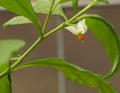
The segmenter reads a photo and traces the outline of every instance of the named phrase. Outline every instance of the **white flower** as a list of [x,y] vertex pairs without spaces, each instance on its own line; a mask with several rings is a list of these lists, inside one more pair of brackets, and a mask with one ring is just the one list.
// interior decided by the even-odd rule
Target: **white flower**
[[79,40],[83,40],[84,39],[84,35],[87,31],[88,27],[87,29],[87,26],[85,22],[85,19],[83,19],[83,20],[78,22],[76,25],[71,25],[64,28],[66,29],[75,35],[77,35]]
[[86,33],[88,28],[87,27],[86,22],[85,24],[85,19],[83,19],[83,20],[78,22],[77,24],[73,26],[73,25],[65,27],[65,29],[69,30],[69,31],[75,35],[84,34]]

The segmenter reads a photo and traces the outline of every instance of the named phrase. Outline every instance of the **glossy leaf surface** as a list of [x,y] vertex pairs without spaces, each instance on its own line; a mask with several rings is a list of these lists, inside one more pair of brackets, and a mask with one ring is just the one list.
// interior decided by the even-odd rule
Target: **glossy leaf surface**
[[82,19],[85,18],[86,22],[86,23],[88,27],[91,31],[98,39],[102,44],[104,48],[106,53],[110,59],[113,64],[113,68],[110,73],[111,75],[115,73],[117,71],[119,63],[120,63],[120,46],[119,39],[116,32],[115,31],[115,30],[112,25],[103,18],[97,15],[89,14],[88,15],[84,15],[81,17]]
[[109,0],[98,0],[98,1],[108,4],[109,2]]
[[98,88],[99,92],[100,93],[116,93],[113,87],[110,83],[103,79],[103,77],[99,75],[93,74],[93,73],[83,69],[75,65],[71,64],[68,63],[63,60],[55,58],[50,58],[48,59],[38,60],[27,63],[22,66],[17,68],[16,70],[31,66],[46,67],[51,67],[56,69],[62,72],[68,79],[73,81],[77,83],[83,84],[88,87],[94,87]]
[[31,21],[25,17],[23,16],[16,16],[18,17],[14,17],[5,23],[3,25],[4,28],[8,26],[16,25],[23,24],[31,23]]
[[76,13],[78,10],[78,4],[79,0],[73,0],[73,8]]
[[3,77],[1,77],[1,75],[5,70],[9,71],[10,59],[14,53],[16,53],[20,48],[24,46],[25,43],[23,41],[19,40],[0,40],[0,93],[11,93],[11,83],[10,85],[11,81],[10,80],[9,75],[7,75]]
[[[53,0],[37,0],[37,1],[34,5],[33,7],[36,13],[48,14],[49,12],[52,1]],[[20,16],[16,16],[18,17],[15,17],[6,22],[3,26],[4,26],[7,27],[5,26],[15,25],[22,24],[31,23],[31,21],[29,21],[26,17]],[[54,7],[55,7],[53,12],[52,13],[52,14],[56,14],[62,16],[66,21],[67,19],[67,18],[64,13],[59,3],[58,5],[56,0],[55,3]]]
[[40,24],[35,14],[31,4],[30,0],[0,0],[0,6],[1,6],[14,13],[18,15],[24,16],[28,18],[30,20],[36,25],[39,30],[41,30]]
[[74,0],[59,0],[59,3],[63,3],[72,1]]
[[[52,1],[53,0],[37,0],[37,1],[34,6],[33,6],[36,13],[39,13],[48,14],[49,12]],[[67,20],[67,19],[62,9],[60,4],[59,4],[57,0],[55,0],[54,7],[54,8],[52,12],[52,14],[57,14],[63,17],[64,17],[65,20]]]
[[7,76],[5,76],[2,78],[0,78],[0,93],[11,93],[11,85],[8,74]]
[[18,50],[23,47],[25,43],[23,41],[19,40],[0,40],[0,66],[5,64],[9,62],[11,57],[15,52],[16,54]]

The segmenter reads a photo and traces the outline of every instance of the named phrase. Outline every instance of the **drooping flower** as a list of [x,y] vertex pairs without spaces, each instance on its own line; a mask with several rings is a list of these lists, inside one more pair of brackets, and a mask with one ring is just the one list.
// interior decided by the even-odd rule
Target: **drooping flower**
[[78,23],[74,25],[70,25],[64,28],[66,29],[75,35],[79,36],[78,37],[78,40],[83,40],[84,39],[84,35],[87,31],[88,27],[87,29],[87,26],[85,22],[85,19],[83,19],[83,20],[78,22]]

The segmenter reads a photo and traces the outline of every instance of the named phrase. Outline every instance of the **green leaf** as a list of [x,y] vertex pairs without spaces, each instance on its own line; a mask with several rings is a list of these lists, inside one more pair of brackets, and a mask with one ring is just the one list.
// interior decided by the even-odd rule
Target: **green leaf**
[[31,23],[31,21],[25,17],[23,16],[19,16],[15,17],[11,19],[5,23],[4,22],[3,27],[6,27],[12,25],[17,25],[22,24]]
[[59,0],[59,3],[64,3],[69,2],[74,0]]
[[11,93],[11,85],[9,80],[9,76],[5,76],[2,78],[0,78],[0,93]]
[[30,62],[27,63],[22,66],[15,69],[13,70],[17,70],[31,66],[46,67],[51,67],[61,71],[68,79],[73,81],[77,83],[83,84],[88,87],[94,87],[98,88],[99,92],[100,93],[116,93],[113,87],[110,83],[105,80],[104,79],[102,76],[94,74],[93,73],[83,69],[79,67],[72,64],[68,63],[63,60],[55,58],[47,58],[49,59],[38,60]]
[[39,22],[35,14],[31,4],[30,0],[0,0],[0,6],[1,6],[14,13],[19,15],[24,16],[28,18],[30,20],[36,25],[39,30],[41,30],[41,27]]
[[120,46],[119,39],[116,32],[115,31],[115,30],[112,25],[103,18],[97,15],[91,14],[86,14],[88,15],[84,15],[80,18],[83,19],[87,20],[86,21],[86,23],[88,27],[92,32],[98,39],[102,44],[104,48],[106,53],[112,62],[113,64],[113,68],[109,74],[108,73],[108,77],[114,74],[115,74],[116,70],[117,72],[118,66],[120,63]]
[[[23,41],[19,40],[0,40],[0,69],[2,65],[3,66],[8,63],[9,63],[11,56],[16,53],[19,49],[23,47],[25,43]],[[6,66],[5,68],[7,68]],[[0,70],[2,72],[1,70],[3,69]]]
[[[97,0],[98,1],[108,4],[109,4],[109,0]],[[95,1],[96,1],[96,0],[92,0]]]
[[[33,7],[36,13],[39,13],[48,14],[49,12],[50,7],[52,2],[50,1],[52,0],[37,0],[37,1],[34,5]],[[14,17],[2,25],[5,27],[12,25],[16,25],[30,23],[32,22],[25,17],[21,16],[16,16],[18,17]],[[54,10],[52,14],[57,14],[63,17],[64,17],[65,20],[67,20],[67,18],[64,13],[59,3],[58,5],[57,2],[56,3],[57,5],[56,5]]]
[[100,0],[98,1],[103,2],[107,4],[109,3],[109,0]]
[[[52,1],[53,0],[37,0],[37,2],[33,5],[35,6],[33,6],[36,13],[39,13],[48,14],[49,12]],[[57,14],[63,17],[64,17],[65,20],[67,20],[67,18],[64,13],[60,5],[60,3],[59,5],[57,0],[55,0],[54,11],[53,10],[52,14]]]
[[73,8],[76,13],[78,9],[78,4],[79,0],[73,0]]
[[76,13],[78,9],[78,4],[79,0],[58,0],[60,4],[72,1],[73,8]]
[[8,70],[6,71],[9,71],[10,59],[13,54],[17,52],[20,48],[24,46],[25,43],[23,41],[19,40],[0,40],[0,93],[11,93],[11,83],[9,75],[7,75],[3,77],[1,77],[1,75],[4,71]]

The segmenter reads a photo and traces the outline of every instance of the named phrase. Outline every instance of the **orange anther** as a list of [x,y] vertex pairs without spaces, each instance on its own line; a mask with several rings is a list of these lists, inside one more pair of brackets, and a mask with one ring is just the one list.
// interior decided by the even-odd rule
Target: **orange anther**
[[83,40],[84,38],[84,34],[79,34],[78,36],[78,40]]

